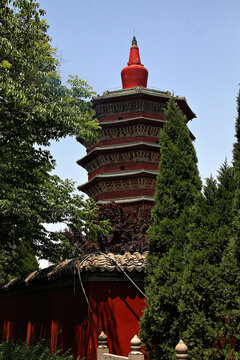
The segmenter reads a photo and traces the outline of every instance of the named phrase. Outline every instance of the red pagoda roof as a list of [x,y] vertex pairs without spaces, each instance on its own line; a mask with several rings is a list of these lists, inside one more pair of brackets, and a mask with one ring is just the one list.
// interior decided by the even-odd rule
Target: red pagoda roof
[[122,83],[123,89],[132,88],[132,87],[141,86],[145,88],[147,87],[148,70],[141,64],[139,50],[135,36],[134,35],[132,42],[132,46],[131,46],[129,59],[128,66],[123,69],[122,69],[121,73]]

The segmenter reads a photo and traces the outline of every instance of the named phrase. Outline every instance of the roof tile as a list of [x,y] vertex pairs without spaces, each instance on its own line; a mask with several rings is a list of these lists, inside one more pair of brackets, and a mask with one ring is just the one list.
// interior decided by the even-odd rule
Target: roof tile
[[53,265],[45,269],[35,271],[24,278],[18,277],[6,283],[0,284],[0,293],[6,292],[13,289],[28,287],[38,282],[42,283],[62,278],[65,278],[76,273],[78,269],[84,273],[99,271],[102,272],[111,272],[115,270],[120,271],[133,272],[131,271],[144,272],[146,265],[147,252],[141,254],[138,252],[131,254],[129,251],[122,255],[110,253],[108,254],[100,253],[84,255],[78,258],[67,260],[55,265]]

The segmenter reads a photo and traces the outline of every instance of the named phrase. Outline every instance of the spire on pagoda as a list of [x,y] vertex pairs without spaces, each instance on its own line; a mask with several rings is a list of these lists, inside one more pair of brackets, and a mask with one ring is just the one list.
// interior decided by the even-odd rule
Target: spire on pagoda
[[138,87],[142,87],[146,88],[147,86],[148,71],[141,63],[140,57],[139,50],[135,36],[134,36],[132,41],[132,45],[130,51],[128,66],[122,69],[121,73],[122,83],[123,89]]

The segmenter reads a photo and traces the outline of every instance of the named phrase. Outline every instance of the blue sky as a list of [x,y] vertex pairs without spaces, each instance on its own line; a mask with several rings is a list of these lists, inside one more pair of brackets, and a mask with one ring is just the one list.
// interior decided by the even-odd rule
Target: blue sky
[[[77,74],[91,85],[97,93],[102,94],[105,90],[121,89],[120,71],[127,63],[134,28],[140,52],[142,62],[149,72],[148,87],[163,90],[174,91],[174,95],[185,96],[189,105],[198,117],[188,125],[196,137],[195,145],[199,161],[199,170],[203,180],[212,173],[214,177],[226,156],[230,162],[232,158],[232,146],[234,139],[234,126],[236,115],[236,97],[238,92],[240,79],[240,0],[147,0],[120,0],[39,0],[40,7],[47,11],[46,18],[49,25],[49,34],[52,38],[52,44],[58,48],[58,53],[62,61],[60,70],[64,83],[68,74]],[[88,180],[86,171],[80,168],[75,162],[85,154],[84,148],[73,139],[68,138],[52,145],[51,150],[57,162],[56,172],[63,178],[70,178],[80,184]]]

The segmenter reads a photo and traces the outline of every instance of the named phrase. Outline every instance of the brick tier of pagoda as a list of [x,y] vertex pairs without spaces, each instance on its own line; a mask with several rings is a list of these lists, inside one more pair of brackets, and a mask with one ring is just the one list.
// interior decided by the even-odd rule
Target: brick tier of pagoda
[[[76,162],[88,171],[88,182],[77,188],[95,200],[98,204],[112,201],[127,206],[143,205],[148,207],[153,205],[153,199],[160,155],[159,133],[162,129],[166,120],[164,110],[171,95],[168,91],[158,91],[147,88],[147,81],[148,71],[141,63],[137,43],[134,36],[132,43],[128,65],[121,71],[123,89],[116,91],[105,91],[102,96],[93,97],[92,102],[101,128],[97,142],[88,143],[79,140],[86,148],[88,154]],[[176,97],[177,102],[188,121],[196,116],[188,105],[185,98]]]

